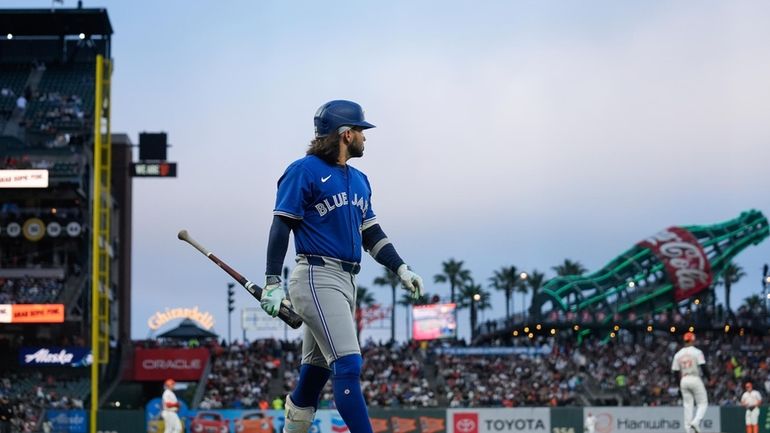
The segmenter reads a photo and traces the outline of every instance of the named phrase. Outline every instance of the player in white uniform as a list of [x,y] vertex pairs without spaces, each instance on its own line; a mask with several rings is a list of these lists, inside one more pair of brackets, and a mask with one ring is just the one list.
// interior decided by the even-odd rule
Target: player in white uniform
[[[680,391],[682,395],[684,410],[684,425],[687,433],[699,433],[701,421],[705,415],[708,404],[708,400],[705,386],[701,378],[704,374],[708,380],[709,374],[703,352],[694,346],[695,336],[693,332],[686,332],[684,336],[685,347],[679,350],[674,356],[671,369],[676,374],[680,374]],[[693,417],[694,404],[695,402],[695,413]]]
[[756,390],[754,390],[751,382],[745,382],[745,391],[742,395],[740,403],[746,408],[745,422],[746,424],[746,433],[759,433],[759,428],[758,424],[759,416],[759,407],[762,402],[761,394]]
[[179,405],[177,398],[173,390],[175,383],[174,379],[167,379],[164,384],[165,389],[162,395],[162,409],[161,416],[164,421],[165,428],[163,433],[182,433],[182,428],[181,423],[177,413]]
[[595,433],[595,429],[597,421],[596,417],[591,414],[593,413],[589,412],[586,417],[584,423],[585,433]]

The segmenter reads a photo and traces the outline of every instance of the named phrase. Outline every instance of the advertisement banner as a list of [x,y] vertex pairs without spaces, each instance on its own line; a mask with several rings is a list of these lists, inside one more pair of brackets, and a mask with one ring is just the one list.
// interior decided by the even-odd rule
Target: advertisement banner
[[8,304],[0,304],[0,323],[10,323],[12,319],[13,315],[12,314],[12,305]]
[[63,366],[78,367],[83,367],[90,366],[92,361],[91,349],[79,347],[22,347],[19,351],[19,364],[22,366],[54,366],[59,367]]
[[[279,433],[283,431],[285,420],[283,410],[231,409],[201,410],[190,410],[182,402],[179,413],[185,432],[195,433],[201,431],[222,431],[225,427],[231,432],[258,433]],[[442,409],[401,410],[378,409],[374,408],[369,413],[374,433],[446,433],[446,412]],[[350,431],[336,410],[322,409],[317,411],[309,433],[346,433]],[[164,430],[160,413],[160,398],[150,400],[146,408],[147,433],[159,433]]]
[[0,323],[60,323],[64,322],[64,304],[0,304]]
[[499,347],[495,346],[489,347],[458,347],[438,348],[434,349],[436,353],[457,356],[479,356],[477,355],[492,356],[521,355],[549,355],[552,351],[552,347],[548,345],[544,345],[539,347],[529,346]]
[[0,188],[48,188],[49,172],[45,169],[4,169],[0,171]]
[[414,306],[412,309],[413,329],[413,340],[430,340],[444,338],[452,338],[456,336],[457,331],[456,316],[455,314],[456,304],[435,304],[429,305]]
[[518,432],[525,433],[551,433],[549,408],[543,408],[533,407],[531,408],[460,409],[448,409],[446,417],[447,433],[499,433],[503,432],[510,433]]
[[45,411],[45,419],[50,422],[52,427],[51,431],[59,433],[86,433],[88,416],[85,410],[57,410],[49,409]]
[[[584,419],[590,412],[596,418],[595,433],[680,433],[686,430],[683,424],[683,407],[583,407]],[[705,416],[701,423],[700,433],[721,432],[720,408],[716,406],[709,406]]]
[[198,381],[209,359],[209,352],[207,348],[181,349],[136,349],[134,359],[134,380],[141,381],[163,381],[169,378],[179,381]]

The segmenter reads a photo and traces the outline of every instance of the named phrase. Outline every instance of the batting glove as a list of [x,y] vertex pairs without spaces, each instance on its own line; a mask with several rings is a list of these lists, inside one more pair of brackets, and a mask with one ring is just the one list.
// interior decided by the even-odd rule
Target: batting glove
[[285,293],[281,285],[281,280],[280,276],[272,275],[267,275],[265,286],[263,289],[260,305],[266,313],[273,317],[277,316],[280,309],[281,304],[285,297]]
[[398,268],[397,273],[402,282],[402,286],[411,293],[412,298],[416,300],[421,298],[424,291],[424,285],[421,277],[409,269],[406,264],[403,264]]

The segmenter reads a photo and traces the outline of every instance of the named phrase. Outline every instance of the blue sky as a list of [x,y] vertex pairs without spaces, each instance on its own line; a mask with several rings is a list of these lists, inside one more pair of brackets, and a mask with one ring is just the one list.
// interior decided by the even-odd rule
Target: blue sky
[[[406,261],[428,281],[428,291],[448,296],[448,287],[431,283],[445,259],[463,259],[477,281],[486,283],[494,270],[506,265],[553,274],[551,267],[570,257],[593,272],[643,238],[669,226],[722,222],[753,208],[770,214],[768,149],[770,108],[769,4],[765,2],[569,1],[406,1],[372,2],[248,1],[214,2],[84,1],[86,7],[107,7],[114,28],[113,131],[128,133],[136,142],[140,131],[168,131],[170,159],[179,163],[177,180],[134,180],[133,338],[147,337],[147,318],[166,307],[200,307],[216,316],[215,330],[226,336],[225,274],[175,237],[182,227],[246,275],[261,283],[276,181],[288,163],[302,156],[312,135],[312,116],[319,105],[334,98],[360,101],[375,128],[367,133],[366,156],[350,163],[367,173],[374,189],[373,207],[382,225]],[[734,289],[732,305],[761,290],[761,266],[770,261],[770,240],[746,250],[735,260],[748,274]],[[359,280],[387,302],[390,290],[371,286],[381,268],[367,256]],[[503,316],[502,294],[493,294],[497,308],[483,313],[485,319]],[[4,6],[51,7],[47,1],[13,2]],[[257,307],[244,291],[238,291],[238,307]],[[366,336],[385,338],[389,331],[376,329]],[[234,315],[233,335],[241,335]],[[250,338],[268,335],[251,331]]]

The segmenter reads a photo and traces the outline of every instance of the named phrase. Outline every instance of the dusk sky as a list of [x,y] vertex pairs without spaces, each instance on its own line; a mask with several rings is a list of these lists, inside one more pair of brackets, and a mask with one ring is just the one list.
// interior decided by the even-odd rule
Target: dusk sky
[[[368,131],[364,158],[349,161],[368,175],[374,191],[372,205],[381,225],[407,263],[426,280],[428,292],[448,296],[449,286],[432,283],[447,258],[463,260],[477,282],[486,285],[494,270],[507,265],[554,274],[551,268],[569,257],[594,272],[635,243],[668,226],[720,223],[752,208],[770,214],[770,50],[770,3],[763,1],[401,1],[375,2],[249,1],[84,1],[84,7],[106,7],[114,29],[112,54],[114,59],[112,131],[126,133],[137,143],[139,131],[167,131],[170,143],[169,160],[179,163],[177,179],[134,179],[133,240],[133,338],[148,337],[147,318],[165,308],[197,306],[215,316],[215,332],[227,336],[226,274],[175,237],[183,227],[221,258],[261,285],[263,281],[266,245],[278,178],[289,163],[303,156],[313,132],[312,116],[320,105],[335,98],[358,101],[377,128]],[[734,260],[747,274],[733,289],[732,306],[761,291],[761,267],[770,261],[770,240],[747,249]],[[366,254],[358,281],[388,304],[391,290],[371,284],[383,269]],[[259,305],[239,287],[232,329],[234,338],[240,338],[239,309]],[[493,292],[494,309],[481,313],[485,320],[505,315],[502,292]],[[51,1],[5,1],[3,7],[51,7]],[[364,338],[388,338],[389,330],[367,330]],[[399,306],[397,336],[404,339],[404,309]],[[467,335],[467,309],[460,313],[461,336]],[[293,264],[293,242],[285,263]],[[272,334],[251,331],[250,339]]]

